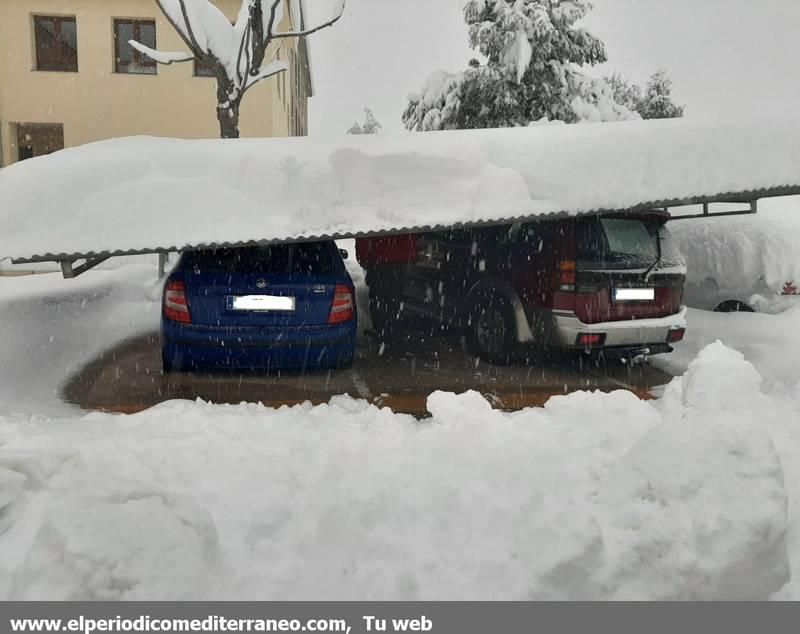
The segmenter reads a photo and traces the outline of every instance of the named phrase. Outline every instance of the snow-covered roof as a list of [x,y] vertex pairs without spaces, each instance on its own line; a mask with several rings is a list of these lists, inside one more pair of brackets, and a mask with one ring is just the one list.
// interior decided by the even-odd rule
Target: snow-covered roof
[[800,192],[800,123],[757,122],[704,124],[685,119],[571,125],[555,124],[527,128],[311,138],[215,140],[183,140],[142,137],[123,138],[85,145],[15,164],[0,171],[0,256],[21,260],[71,259],[110,253],[115,255],[228,244],[337,238],[426,229],[441,226],[505,222],[557,214],[576,215],[602,211],[677,204],[690,199],[751,198]]

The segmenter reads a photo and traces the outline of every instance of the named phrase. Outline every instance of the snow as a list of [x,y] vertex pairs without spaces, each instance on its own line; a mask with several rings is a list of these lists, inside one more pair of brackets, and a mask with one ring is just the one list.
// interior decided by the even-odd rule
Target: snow
[[579,123],[592,122],[609,122],[641,119],[640,115],[615,101],[613,90],[604,79],[594,77],[585,74],[575,65],[570,65],[563,69],[566,74],[565,82],[569,83],[576,95],[570,105]]
[[[800,407],[800,367],[796,361],[800,356],[800,340],[797,336],[797,326],[800,321],[800,302],[796,302],[789,309],[778,314],[744,313],[719,313],[689,309],[687,336],[672,354],[655,357],[653,364],[675,374],[687,372],[696,357],[709,345],[726,346],[740,351],[763,379],[760,396],[753,417],[762,423],[770,435],[780,458],[789,502],[789,529],[787,540],[792,566],[792,580],[775,598],[796,600],[800,595],[800,485],[800,421],[796,412]],[[754,405],[748,402],[748,391],[737,397],[732,391],[724,394],[714,391],[714,385],[726,380],[737,371],[728,365],[719,365],[715,378],[709,375],[703,383],[697,382],[697,388],[705,392],[704,399],[719,405],[752,410]],[[668,387],[665,398],[670,398]],[[772,406],[764,407],[765,402],[769,402]]]
[[523,28],[519,28],[516,32],[510,44],[504,50],[502,56],[503,64],[514,70],[517,83],[521,83],[524,75],[530,65],[533,49],[526,32]]
[[147,250],[255,240],[289,240],[314,236],[349,237],[359,232],[395,231],[419,226],[421,209],[427,226],[499,220],[557,213],[578,214],[672,199],[800,185],[800,165],[793,159],[800,144],[800,124],[764,122],[706,124],[687,120],[666,120],[396,135],[346,136],[334,140],[298,139],[184,140],[134,137],[85,145],[15,164],[0,171],[0,257],[25,258],[35,255]]
[[[257,82],[285,69],[285,67],[267,62],[257,73],[257,78],[253,79],[246,65],[250,61],[243,59],[239,63],[239,55],[249,17],[250,3],[244,0],[241,4],[236,21],[232,24],[219,8],[208,0],[194,0],[182,3],[177,0],[157,0],[160,6],[185,41],[194,43],[203,52],[219,60],[235,89],[227,98],[233,99]],[[265,3],[262,14],[264,38],[270,39],[283,18],[284,1]],[[195,58],[193,53],[158,51],[132,40],[131,45],[161,64],[185,61]],[[302,0],[290,0],[289,4],[294,30],[281,34],[300,33],[303,13]],[[333,9],[332,21],[339,20],[344,10],[346,0],[336,0]],[[244,84],[241,76],[245,76]]]
[[129,40],[129,44],[135,49],[141,52],[160,64],[168,65],[177,62],[184,62],[194,59],[194,55],[186,52],[169,52],[159,51],[151,48],[134,40]]
[[[1,358],[15,361],[0,365],[0,547],[0,599],[749,599],[800,598],[800,376],[771,357],[730,349],[742,344],[721,327],[707,328],[706,337],[725,336],[726,344],[688,339],[685,365],[659,401],[641,401],[629,392],[580,392],[552,398],[545,407],[510,413],[498,412],[479,394],[433,392],[427,401],[431,418],[421,421],[341,395],[321,406],[269,407],[172,401],[133,416],[86,413],[56,403],[51,394],[68,372],[63,359],[82,362],[109,343],[158,323],[158,291],[152,261],[64,280],[55,275],[0,279],[0,308],[5,316]],[[715,317],[770,319],[788,328],[798,315],[711,315]],[[784,336],[785,358],[798,358],[790,336]],[[751,339],[765,339],[764,322],[750,327]],[[700,329],[691,310],[688,333]],[[760,377],[772,369],[783,381]]]
[[276,74],[288,70],[288,64],[283,61],[273,61],[263,65],[256,75],[248,77],[245,83],[245,88],[248,88],[255,84]]
[[688,308],[687,327],[684,341],[677,345],[673,353],[654,357],[652,363],[674,374],[682,374],[702,348],[719,339],[726,345],[743,353],[755,367],[764,379],[766,388],[784,393],[790,393],[796,384],[800,384],[800,339],[797,335],[800,322],[800,298],[791,298],[789,309],[777,314],[745,313],[720,313]]
[[[727,300],[743,301],[761,311],[774,311],[787,306],[780,296],[785,283],[795,281],[800,282],[800,216],[794,206],[794,222],[767,211],[751,216],[682,220],[671,222],[669,228],[686,260],[687,266],[686,302],[690,305],[710,309]],[[784,207],[780,200],[776,199],[772,207]]]
[[708,348],[660,404],[645,403],[628,393],[580,393],[552,399],[546,407],[508,415],[496,411],[478,394],[433,393],[427,404],[433,417],[423,423],[343,396],[326,405],[271,409],[255,405],[217,406],[204,403],[170,402],[131,417],[94,414],[66,420],[34,421],[5,418],[0,423],[6,530],[0,537],[1,596],[16,599],[708,599],[760,599],[779,591],[789,579],[787,494],[782,467],[770,435],[756,414],[799,416],[787,403],[773,404],[759,390],[757,372],[736,353],[720,345]]
[[[197,0],[181,3],[176,0],[157,0],[160,6],[172,23],[180,29],[184,39],[191,41],[194,40],[202,51],[212,54],[222,63],[231,79],[236,77],[236,65],[239,45],[244,31],[244,24],[241,20],[241,15],[246,12],[246,3],[242,3],[239,20],[233,26],[219,8],[208,0]],[[185,7],[188,21],[184,17],[181,6]],[[282,2],[278,9],[282,10]]]
[[128,337],[158,329],[160,314],[160,287],[157,282],[157,267],[152,257],[128,258],[128,264],[117,269],[90,271],[74,279],[64,280],[59,272],[15,277],[0,277],[0,313],[2,317],[3,333],[0,350],[0,412],[12,412],[19,416],[62,416],[76,413],[77,408],[65,406],[60,397],[60,390],[64,382],[93,358]]

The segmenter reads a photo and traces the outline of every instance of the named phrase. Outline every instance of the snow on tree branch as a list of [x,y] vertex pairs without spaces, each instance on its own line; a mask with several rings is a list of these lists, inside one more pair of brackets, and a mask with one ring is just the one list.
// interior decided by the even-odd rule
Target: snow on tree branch
[[191,53],[183,52],[166,52],[153,49],[134,40],[129,40],[129,44],[138,51],[146,55],[158,63],[165,65],[193,60],[195,56]]
[[680,118],[684,113],[684,106],[680,106],[673,102],[671,97],[672,83],[665,69],[658,69],[650,78],[644,90],[640,86],[627,82],[618,72],[604,78],[613,91],[615,100],[619,103],[638,113],[644,119]]
[[288,64],[283,61],[272,61],[261,68],[256,75],[248,76],[243,89],[248,89],[259,82],[281,72],[288,70]]
[[274,35],[275,39],[280,38],[299,37],[309,35],[315,32],[333,25],[335,23],[342,17],[346,4],[346,0],[337,0],[331,19],[314,27],[300,31],[277,34]]
[[299,0],[242,0],[236,21],[232,24],[221,10],[210,0],[154,0],[189,49],[187,53],[157,51],[132,40],[132,46],[158,63],[167,64],[195,59],[207,66],[217,81],[217,113],[222,137],[238,136],[239,105],[246,91],[257,83],[289,68],[285,63],[272,60],[265,64],[268,50],[286,38],[300,38],[331,26],[343,16],[346,0],[334,0],[332,19],[308,29],[298,23],[299,30],[275,33],[275,29],[283,20],[285,2],[299,2]]

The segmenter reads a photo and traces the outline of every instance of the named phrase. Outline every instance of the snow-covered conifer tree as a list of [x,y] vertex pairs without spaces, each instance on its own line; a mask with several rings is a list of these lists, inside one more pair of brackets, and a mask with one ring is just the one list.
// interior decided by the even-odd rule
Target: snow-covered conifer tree
[[644,90],[640,86],[627,82],[618,72],[606,78],[614,93],[615,100],[619,103],[636,112],[644,119],[671,118],[683,117],[684,107],[673,103],[671,96],[672,82],[669,78],[665,69],[659,69],[650,78]]
[[464,16],[469,28],[469,44],[487,60],[483,64],[473,60],[465,71],[453,74],[438,72],[429,78],[421,92],[411,95],[403,117],[406,127],[412,130],[495,127],[526,125],[543,119],[570,122],[585,120],[603,121],[636,118],[636,114],[614,100],[613,91],[604,80],[587,75],[583,68],[606,61],[605,49],[601,41],[577,24],[591,6],[584,0],[468,0],[464,8]]
[[614,72],[611,76],[605,76],[605,80],[613,92],[615,101],[633,111],[638,111],[642,97],[642,90],[639,85],[629,82],[618,72]]
[[640,106],[637,110],[643,119],[677,118],[683,116],[684,107],[676,104],[671,100],[672,82],[665,69],[659,69],[650,78],[643,94]]
[[276,32],[275,28],[281,21],[286,0],[242,0],[237,20],[233,25],[217,6],[209,0],[155,0],[164,15],[178,33],[188,49],[188,52],[165,52],[154,50],[136,41],[130,41],[131,46],[161,64],[199,60],[211,69],[217,81],[217,117],[220,127],[220,135],[224,138],[235,138],[239,136],[239,113],[241,101],[248,90],[260,81],[287,70],[287,63],[273,58],[282,39],[303,37],[335,23],[342,17],[346,0],[334,0],[335,6],[331,19],[316,26],[289,32]]
[[347,133],[359,135],[362,134],[377,134],[382,128],[382,126],[376,118],[370,108],[364,108],[364,123],[360,124],[356,122],[348,129]]

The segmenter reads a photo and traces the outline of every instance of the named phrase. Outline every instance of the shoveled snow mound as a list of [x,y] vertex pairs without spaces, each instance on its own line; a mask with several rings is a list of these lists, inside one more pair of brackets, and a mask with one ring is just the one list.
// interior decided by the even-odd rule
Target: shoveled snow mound
[[253,405],[227,406],[173,401],[133,416],[95,414],[72,420],[1,420],[0,478],[2,598],[31,599],[624,599],[759,599],[781,590],[790,576],[786,546],[787,500],[783,472],[765,423],[800,424],[798,406],[763,395],[757,372],[739,354],[717,343],[706,348],[660,402],[642,402],[628,392],[575,394],[553,398],[545,408],[506,414],[493,410],[480,395],[435,393],[428,398],[432,419],[421,422],[343,396],[326,405],[271,409]]
[[0,257],[24,258],[36,255],[145,250],[224,242],[293,239],[318,236],[347,237],[356,233],[507,219],[555,213],[579,214],[604,209],[623,209],[644,203],[800,185],[800,124],[793,122],[707,123],[680,119],[396,135],[349,135],[337,140],[297,139],[183,140],[147,138],[116,139],[65,150],[0,169]]
[[686,336],[671,354],[653,356],[650,363],[674,375],[683,374],[700,351],[713,341],[720,340],[726,345],[743,353],[746,359],[753,364],[764,380],[766,392],[778,391],[785,394],[800,386],[800,339],[797,335],[800,318],[800,297],[785,297],[788,309],[778,314],[744,313],[720,313],[694,309],[688,309]]

